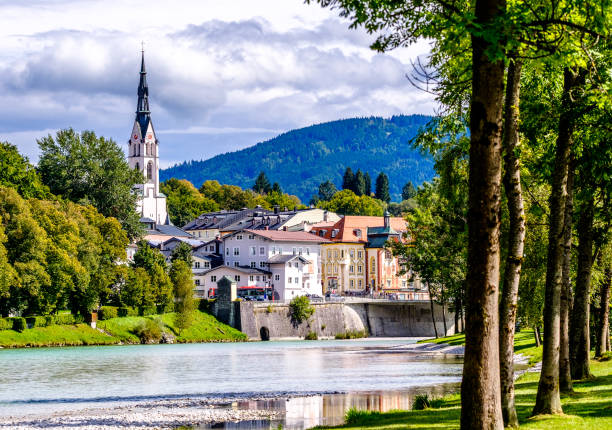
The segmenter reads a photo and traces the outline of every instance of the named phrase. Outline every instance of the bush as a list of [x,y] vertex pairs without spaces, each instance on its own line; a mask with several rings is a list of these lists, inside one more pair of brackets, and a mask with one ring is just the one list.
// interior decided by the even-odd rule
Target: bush
[[367,330],[355,330],[353,331],[348,331],[343,333],[339,333],[335,335],[335,339],[341,339],[339,340],[347,339],[351,339],[364,338],[368,336]]
[[379,412],[375,411],[359,410],[355,408],[350,408],[345,415],[345,425],[356,426],[365,424],[369,420],[371,420],[374,416],[374,418],[379,415]]
[[13,324],[13,322],[7,318],[0,318],[0,330],[12,330]]
[[291,300],[289,305],[290,317],[292,322],[295,327],[312,316],[315,310],[311,304],[309,298],[305,296],[298,296]]
[[74,316],[71,314],[59,314],[53,317],[53,324],[62,325],[68,325],[75,324],[76,321]]
[[12,328],[13,330],[18,332],[22,332],[27,328],[27,324],[25,318],[21,317],[13,317],[9,319],[13,322]]
[[48,325],[47,318],[43,316],[35,316],[31,317],[27,317],[26,320],[27,325],[32,328],[37,327],[44,327]]
[[148,318],[140,324],[133,332],[138,336],[140,340],[143,344],[159,342],[162,336],[161,320],[157,319],[155,320]]
[[119,317],[138,316],[138,312],[134,309],[130,307],[121,307],[117,309],[117,313]]
[[305,340],[318,340],[318,336],[316,332],[312,331],[311,331],[305,336]]
[[429,399],[427,394],[416,395],[413,405],[412,409],[415,410],[422,410],[429,409],[431,406]]
[[118,308],[113,306],[103,306],[99,309],[98,314],[98,319],[101,320],[107,320],[112,318],[116,318],[118,315]]
[[154,315],[157,313],[157,309],[156,306],[147,306],[142,308],[141,307],[140,314],[141,316],[145,316]]
[[197,301],[197,309],[201,312],[207,313],[210,314],[214,300],[202,299]]

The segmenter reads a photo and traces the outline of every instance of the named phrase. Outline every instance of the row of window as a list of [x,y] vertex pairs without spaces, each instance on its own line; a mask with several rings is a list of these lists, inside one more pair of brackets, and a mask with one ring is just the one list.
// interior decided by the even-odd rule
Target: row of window
[[[310,248],[292,247],[292,255],[302,255],[305,253],[308,257],[310,254]],[[272,246],[270,250],[272,255],[278,254],[282,254],[282,247],[278,246]],[[249,255],[256,256],[258,250],[256,246],[250,246],[249,249]],[[240,247],[233,247],[233,256],[240,256]],[[265,247],[259,247],[259,255],[266,255]],[[230,254],[230,249],[231,248],[227,247],[225,253],[228,257]]]
[[[297,277],[293,278],[295,284],[299,284],[299,279],[300,278]],[[292,278],[290,277],[288,277],[288,283],[291,284],[292,282]]]
[[[266,275],[249,275],[249,282],[255,282],[266,281]],[[213,274],[210,278],[211,283],[215,283],[217,281],[217,277]],[[196,279],[194,285],[199,286],[203,285],[200,279]],[[275,273],[274,278],[275,281],[280,281],[280,275]],[[240,275],[235,275],[234,278],[235,281],[238,282],[240,281],[241,277]],[[291,283],[292,278],[288,278],[288,282]],[[298,278],[295,278],[295,283],[298,283]],[[271,278],[267,276],[268,280]]]
[[210,268],[210,263],[211,262],[205,261],[201,264],[201,262],[197,261],[195,261],[193,265],[194,268],[197,269],[202,268],[206,269]]
[[[327,267],[327,274],[331,274],[333,269],[333,273],[336,274],[338,273],[338,266],[337,264],[331,265],[333,264],[328,264]],[[357,273],[359,274],[363,273],[363,266],[361,265],[357,265]],[[349,273],[355,273],[355,266],[350,264],[349,269]]]
[[[339,257],[344,258],[345,254],[345,250],[343,249],[339,251],[340,250],[334,250],[328,249],[327,252],[327,259],[331,259],[333,254],[334,259]],[[349,255],[351,259],[355,259],[355,249],[350,249],[349,251]],[[358,259],[362,259],[363,257],[363,251],[361,250],[357,250],[356,254]]]
[[[351,279],[349,282],[350,288],[354,288],[355,286],[355,280]],[[357,281],[358,288],[362,288],[363,284],[361,279]]]

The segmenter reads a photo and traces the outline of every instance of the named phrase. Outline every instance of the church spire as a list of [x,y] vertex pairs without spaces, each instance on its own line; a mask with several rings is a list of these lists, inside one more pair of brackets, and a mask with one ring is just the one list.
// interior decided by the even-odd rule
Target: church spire
[[139,124],[141,129],[141,135],[144,135],[147,129],[150,118],[150,112],[148,96],[148,86],[146,78],[146,71],[144,57],[144,49],[140,52],[142,53],[140,77],[140,80],[138,88],[138,99],[136,115],[136,120]]

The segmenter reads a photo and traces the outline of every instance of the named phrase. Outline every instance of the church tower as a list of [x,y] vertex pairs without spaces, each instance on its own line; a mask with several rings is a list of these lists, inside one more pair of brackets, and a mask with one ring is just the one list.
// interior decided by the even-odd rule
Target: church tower
[[140,78],[138,89],[138,98],[136,116],[131,136],[128,145],[128,162],[130,167],[141,171],[145,178],[144,184],[137,185],[141,197],[137,204],[137,210],[141,215],[143,222],[150,222],[147,218],[158,224],[164,224],[168,223],[166,203],[166,196],[159,191],[159,163],[158,140],[155,134],[150,115],[148,87],[146,77],[146,72],[144,58],[144,51],[142,51]]

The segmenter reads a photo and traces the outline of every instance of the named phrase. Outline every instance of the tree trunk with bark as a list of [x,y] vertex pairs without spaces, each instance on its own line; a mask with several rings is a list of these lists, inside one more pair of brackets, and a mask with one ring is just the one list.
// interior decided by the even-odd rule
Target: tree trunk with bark
[[[466,289],[466,340],[461,391],[461,430],[486,429],[503,429],[501,406],[499,364],[499,317],[498,312],[500,249],[499,238],[500,222],[501,166],[501,140],[504,87],[504,62],[499,60],[492,61],[486,52],[491,42],[472,34],[472,86],[470,110],[469,191],[468,226],[468,247]],[[506,5],[505,0],[477,0],[475,6],[476,24],[485,26],[493,22],[505,13]]]
[[605,271],[604,279],[601,286],[600,295],[600,314],[597,337],[596,357],[601,357],[604,353],[609,351],[609,337],[608,333],[609,327],[609,311],[610,291],[612,284],[612,266],[609,264]]
[[582,209],[578,223],[578,265],[570,334],[570,349],[571,371],[573,379],[584,379],[590,377],[589,355],[590,351],[589,315],[590,311],[590,289],[593,259],[593,237],[594,203],[593,198],[589,198]]
[[564,228],[563,235],[564,239],[563,250],[562,277],[562,281],[560,301],[560,335],[559,382],[561,392],[573,392],[573,387],[571,373],[571,367],[569,347],[569,319],[572,300],[571,281],[570,277],[571,263],[572,229],[573,205],[574,163],[572,159],[568,172],[567,187],[567,197],[564,216]]
[[430,310],[431,308],[432,321],[434,329],[435,336],[436,340],[439,337],[435,318],[434,307],[434,301],[431,287],[429,282],[427,282],[430,301]]
[[518,59],[510,62],[507,75],[504,128],[504,137],[503,141],[505,173],[503,178],[509,213],[508,254],[506,261],[503,290],[500,306],[500,375],[502,412],[504,424],[509,427],[518,427],[518,419],[515,408],[514,389],[514,342],[518,293],[523,255],[525,232],[525,220],[520,173],[520,163],[516,153],[519,143],[518,118],[519,114],[520,82],[522,64]]
[[559,380],[560,315],[560,299],[562,268],[564,215],[567,192],[567,181],[569,158],[573,140],[572,136],[575,126],[572,109],[573,101],[571,95],[573,91],[580,83],[580,76],[565,68],[564,73],[564,83],[563,96],[559,121],[557,143],[550,200],[550,210],[546,280],[545,287],[544,320],[544,335],[542,368],[533,415],[542,414],[561,414],[562,410],[560,399]]
[[534,330],[535,346],[538,347],[542,346],[541,345],[541,340],[540,336],[539,329],[536,325],[534,328]]

